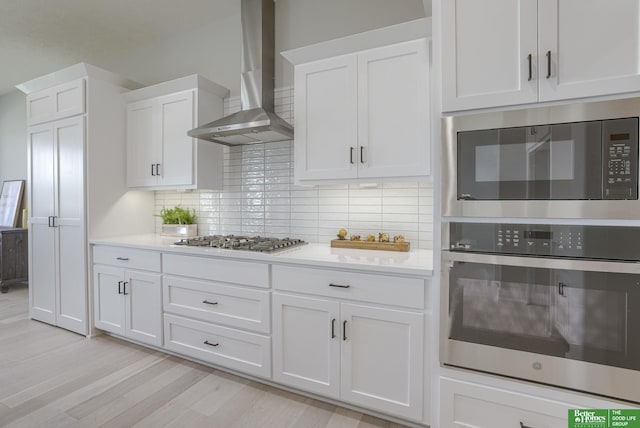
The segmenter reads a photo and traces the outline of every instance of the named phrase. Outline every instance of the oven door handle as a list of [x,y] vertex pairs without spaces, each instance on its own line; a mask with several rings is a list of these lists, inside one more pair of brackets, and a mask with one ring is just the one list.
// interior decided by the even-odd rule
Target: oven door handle
[[538,268],[561,269],[581,271],[606,272],[619,273],[640,274],[640,262],[626,262],[602,260],[584,260],[568,259],[548,257],[530,257],[489,254],[481,253],[459,252],[443,251],[442,255],[443,267],[450,266],[450,262],[458,262],[481,263],[485,264],[527,267]]

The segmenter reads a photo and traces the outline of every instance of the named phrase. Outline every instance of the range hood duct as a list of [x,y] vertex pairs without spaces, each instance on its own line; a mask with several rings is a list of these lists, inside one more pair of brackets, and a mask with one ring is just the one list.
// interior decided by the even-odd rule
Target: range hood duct
[[188,136],[230,146],[246,144],[291,140],[293,136],[293,127],[274,113],[274,52],[275,48],[274,33],[275,22],[274,0],[241,0],[242,50],[241,99],[242,110],[238,112],[198,127],[187,132]]

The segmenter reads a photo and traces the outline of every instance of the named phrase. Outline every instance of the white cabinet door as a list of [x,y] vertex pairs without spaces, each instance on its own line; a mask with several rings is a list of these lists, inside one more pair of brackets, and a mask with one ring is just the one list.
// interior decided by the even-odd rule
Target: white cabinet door
[[27,109],[27,124],[32,125],[81,114],[85,112],[85,79],[77,79],[77,80],[66,83],[41,91],[29,94],[26,99]]
[[[539,2],[540,101],[564,99],[636,91],[640,88],[640,0],[620,0],[613,2],[605,0],[546,0]],[[550,71],[547,61],[547,52],[550,60]]]
[[57,325],[81,334],[87,334],[87,327],[86,264],[84,219],[84,116],[72,117],[74,118],[54,122],[54,133],[56,145],[55,165],[56,177],[56,216],[54,222],[57,238],[56,249],[59,281],[56,306],[57,310]]
[[145,100],[127,106],[127,185],[131,187],[155,186],[158,180],[157,169],[162,160],[160,151],[161,145],[159,129],[157,125],[159,112],[156,100]]
[[341,396],[343,400],[367,407],[417,420],[422,419],[423,375],[423,337],[424,327],[423,314],[342,303],[341,308],[341,316],[346,337],[343,337],[341,355]]
[[161,274],[146,273],[134,271],[127,271],[125,275],[125,281],[123,284],[123,293],[125,297],[126,325],[126,336],[136,340],[158,346],[162,346],[162,305]]
[[295,164],[295,175],[297,180],[356,178],[357,174],[357,98],[357,59],[354,54],[296,66],[295,71]]
[[[442,2],[443,99],[443,111],[449,111],[536,102],[538,98],[538,86],[537,63],[543,59],[537,57],[537,0],[453,0]],[[577,26],[582,24],[582,13],[573,17]],[[529,61],[531,61],[531,76],[529,72]]]
[[158,98],[159,121],[162,149],[162,155],[157,173],[159,174],[158,185],[194,185],[194,174],[193,153],[194,139],[187,136],[187,131],[195,127],[194,118],[194,91],[188,91]]
[[275,381],[327,396],[338,398],[340,391],[340,353],[341,327],[339,317],[339,303],[320,299],[292,296],[273,293],[273,354],[274,370],[273,377]]
[[358,55],[358,176],[367,178],[388,177],[425,176],[430,174],[429,95],[429,65],[427,39],[420,39],[366,51]]
[[28,242],[29,252],[29,285],[30,317],[51,324],[55,324],[57,273],[55,256],[55,238],[54,229],[51,225],[51,218],[54,214],[55,204],[54,156],[55,150],[53,128],[52,124],[28,127],[28,142],[29,158],[28,173],[30,190],[28,194],[30,211]]
[[124,272],[122,269],[99,266],[94,266],[94,318],[95,326],[100,329],[124,336],[125,334],[125,307],[123,297]]

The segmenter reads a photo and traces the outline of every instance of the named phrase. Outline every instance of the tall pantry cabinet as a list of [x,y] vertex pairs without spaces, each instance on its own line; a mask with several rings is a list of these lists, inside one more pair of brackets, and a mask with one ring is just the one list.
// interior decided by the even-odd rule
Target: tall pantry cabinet
[[29,302],[31,318],[48,323],[85,335],[89,334],[88,239],[131,233],[153,232],[153,195],[146,192],[129,192],[125,182],[125,107],[121,95],[124,91],[140,88],[139,84],[85,63],[81,63],[48,75],[21,84],[16,87],[26,94],[27,118],[29,237]]

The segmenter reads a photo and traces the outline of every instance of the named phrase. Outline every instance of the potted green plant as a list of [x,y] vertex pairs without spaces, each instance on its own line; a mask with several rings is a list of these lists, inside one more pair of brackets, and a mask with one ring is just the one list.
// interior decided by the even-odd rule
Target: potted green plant
[[175,206],[174,208],[163,208],[160,212],[159,216],[163,219],[162,231],[162,235],[168,236],[189,237],[197,235],[197,228],[195,210],[184,209],[179,206]]

